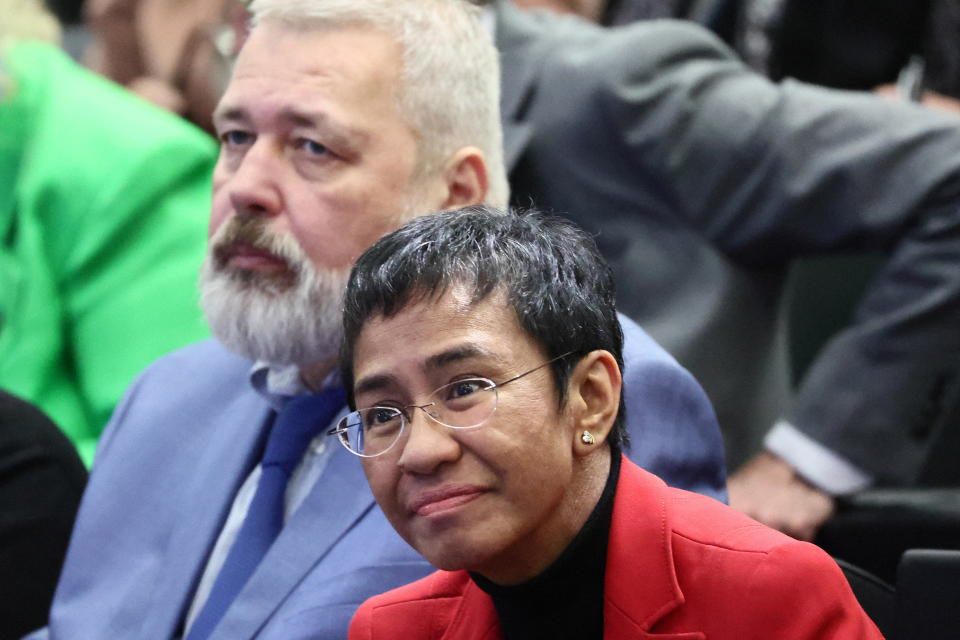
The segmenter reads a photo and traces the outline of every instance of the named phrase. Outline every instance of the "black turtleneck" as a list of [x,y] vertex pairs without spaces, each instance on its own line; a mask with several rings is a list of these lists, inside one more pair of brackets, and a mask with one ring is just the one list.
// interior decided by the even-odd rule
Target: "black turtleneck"
[[492,598],[505,640],[528,640],[538,638],[589,640],[603,638],[603,592],[607,546],[614,499],[620,467],[620,453],[614,448],[611,453],[611,466],[609,475],[600,499],[580,531],[563,553],[542,573],[527,581],[516,585],[502,586],[493,583],[478,574],[470,574],[475,583]]

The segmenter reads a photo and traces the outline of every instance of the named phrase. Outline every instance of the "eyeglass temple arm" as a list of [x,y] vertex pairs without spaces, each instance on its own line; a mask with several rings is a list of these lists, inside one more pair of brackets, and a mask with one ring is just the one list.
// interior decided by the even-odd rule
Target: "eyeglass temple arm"
[[497,388],[502,387],[512,382],[522,378],[559,360],[575,353],[575,351],[568,351],[532,369],[500,383],[495,385]]

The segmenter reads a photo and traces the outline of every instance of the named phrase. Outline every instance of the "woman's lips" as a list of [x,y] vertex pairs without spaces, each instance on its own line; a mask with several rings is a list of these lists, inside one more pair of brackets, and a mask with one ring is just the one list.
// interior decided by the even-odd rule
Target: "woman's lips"
[[473,486],[451,486],[418,494],[409,504],[410,511],[422,516],[431,516],[467,504],[486,492],[483,488]]

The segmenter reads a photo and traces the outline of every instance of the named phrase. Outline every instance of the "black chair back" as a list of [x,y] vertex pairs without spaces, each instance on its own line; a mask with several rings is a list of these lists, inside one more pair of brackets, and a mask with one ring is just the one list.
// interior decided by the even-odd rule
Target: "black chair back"
[[960,636],[960,551],[936,549],[912,549],[905,553],[898,568],[897,589],[897,631],[896,640],[954,640]]
[[866,571],[841,559],[835,559],[842,570],[861,606],[867,614],[874,622],[887,640],[892,640],[895,628],[896,596],[894,587]]

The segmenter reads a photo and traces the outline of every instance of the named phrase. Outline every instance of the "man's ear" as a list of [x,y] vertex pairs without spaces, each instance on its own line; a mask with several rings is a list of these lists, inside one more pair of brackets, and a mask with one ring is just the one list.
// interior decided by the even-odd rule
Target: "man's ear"
[[572,444],[576,455],[585,456],[597,449],[607,440],[619,410],[622,380],[620,369],[613,355],[606,350],[595,350],[583,357],[574,369],[569,380],[567,405],[573,420]]
[[486,198],[488,189],[488,175],[485,158],[482,151],[476,147],[469,146],[459,149],[450,160],[444,175],[447,192],[447,197],[442,207],[444,209],[455,209],[483,203]]

